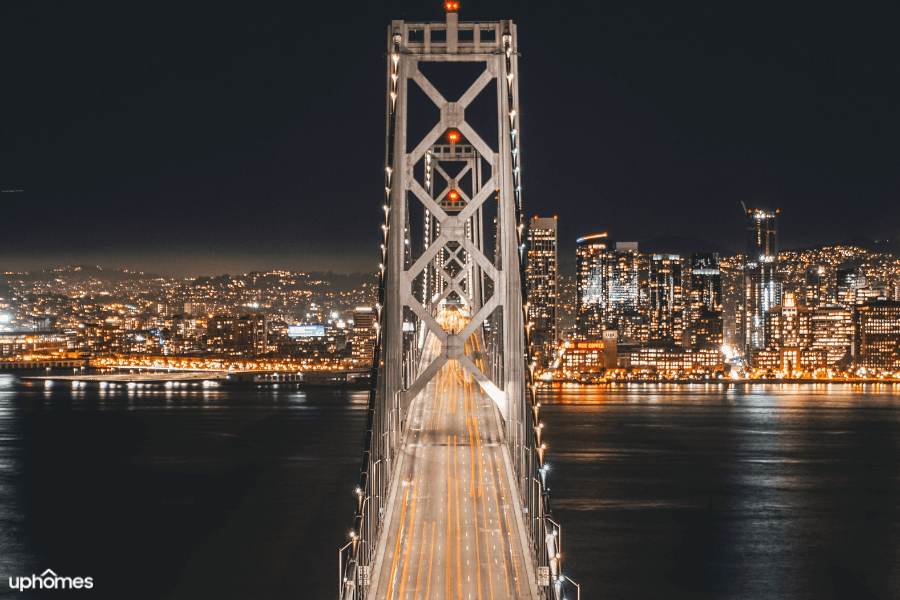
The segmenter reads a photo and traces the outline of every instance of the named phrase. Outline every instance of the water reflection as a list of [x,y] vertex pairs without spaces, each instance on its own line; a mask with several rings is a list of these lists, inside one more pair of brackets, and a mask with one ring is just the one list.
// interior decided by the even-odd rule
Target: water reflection
[[895,597],[900,584],[900,442],[900,402],[894,386],[807,385],[797,384],[751,385],[642,383],[612,386],[576,387],[545,391],[539,396],[553,470],[551,480],[557,521],[569,524],[567,569],[577,582],[605,597],[828,598]]
[[333,593],[334,582],[321,576],[326,560],[318,560],[323,548],[339,547],[351,517],[365,420],[366,393],[341,390],[299,390],[286,387],[119,386],[17,385],[14,376],[0,374],[0,571],[5,575],[39,573],[48,567],[95,576],[97,598],[274,598],[325,597]]

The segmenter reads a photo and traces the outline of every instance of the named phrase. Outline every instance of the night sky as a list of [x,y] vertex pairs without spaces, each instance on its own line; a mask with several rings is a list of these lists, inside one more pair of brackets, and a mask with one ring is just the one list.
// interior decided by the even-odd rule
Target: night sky
[[[18,270],[88,263],[175,275],[233,273],[272,268],[350,271],[373,270],[378,262],[384,158],[384,98],[386,30],[391,19],[443,20],[442,2],[41,2],[6,0],[0,7],[0,187],[0,204],[0,270]],[[622,241],[682,235],[739,251],[744,238],[740,203],[781,209],[781,247],[841,242],[857,234],[880,239],[900,233],[900,4],[891,0],[863,2],[626,2],[528,3],[461,0],[460,20],[515,19],[519,31],[523,188],[526,215],[559,216],[563,254],[571,253],[576,236],[603,231]]]

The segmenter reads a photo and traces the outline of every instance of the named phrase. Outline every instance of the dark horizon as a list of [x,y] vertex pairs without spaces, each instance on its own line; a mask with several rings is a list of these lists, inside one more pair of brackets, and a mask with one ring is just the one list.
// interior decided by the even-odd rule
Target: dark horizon
[[[367,4],[335,15],[330,5],[253,7],[227,2],[179,3],[11,4],[0,22],[1,75],[5,88],[0,107],[0,190],[23,190],[0,194],[0,270],[29,270],[83,263],[171,274],[207,275],[273,269],[368,272],[377,266],[384,139],[384,38],[390,19],[443,20],[442,2]],[[513,18],[520,29],[524,215],[560,216],[560,253],[572,254],[576,237],[602,230],[619,240],[644,240],[674,235],[701,240],[739,252],[744,239],[741,205],[779,207],[781,248],[841,242],[860,234],[880,240],[900,233],[899,127],[894,111],[900,100],[893,26],[899,20],[900,6],[833,3],[827,6],[723,5],[707,1],[681,6],[658,2],[592,6],[592,22],[586,26],[582,5],[543,7],[482,1],[461,3],[461,21]]]

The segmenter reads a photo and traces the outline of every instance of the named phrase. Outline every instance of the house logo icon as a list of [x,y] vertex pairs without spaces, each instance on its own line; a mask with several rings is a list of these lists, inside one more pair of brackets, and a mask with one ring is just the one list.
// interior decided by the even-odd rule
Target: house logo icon
[[42,574],[38,575],[33,574],[30,576],[9,577],[9,587],[21,591],[32,589],[93,589],[93,577],[78,577],[60,576],[50,569],[46,569]]

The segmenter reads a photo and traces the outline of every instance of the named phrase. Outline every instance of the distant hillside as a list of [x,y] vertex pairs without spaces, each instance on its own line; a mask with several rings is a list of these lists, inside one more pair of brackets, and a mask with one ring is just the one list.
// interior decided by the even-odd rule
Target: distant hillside
[[5,278],[27,281],[44,281],[58,279],[64,279],[68,281],[82,281],[92,279],[114,282],[156,279],[162,277],[155,274],[117,269],[112,268],[108,269],[97,266],[82,265],[84,266],[68,266],[60,268],[9,274]]
[[893,236],[892,238],[879,240],[874,240],[863,235],[858,234],[850,238],[839,242],[818,244],[814,246],[809,246],[797,248],[785,248],[796,251],[815,250],[819,250],[826,247],[843,246],[850,246],[860,248],[872,252],[876,252],[890,254],[896,254],[900,253],[900,235]]

